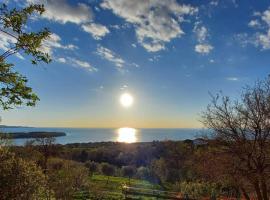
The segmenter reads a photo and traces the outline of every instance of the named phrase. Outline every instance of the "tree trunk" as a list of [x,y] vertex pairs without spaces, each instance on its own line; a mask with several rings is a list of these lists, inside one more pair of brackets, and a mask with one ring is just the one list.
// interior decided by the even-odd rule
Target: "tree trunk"
[[246,200],[250,200],[250,198],[248,194],[244,188],[241,188],[241,190]]
[[270,200],[268,198],[268,194],[267,187],[264,177],[262,177],[261,183],[262,191],[263,199],[266,200]]
[[256,192],[257,198],[259,200],[263,200],[259,185],[259,182],[257,181],[255,181],[254,184],[253,183]]

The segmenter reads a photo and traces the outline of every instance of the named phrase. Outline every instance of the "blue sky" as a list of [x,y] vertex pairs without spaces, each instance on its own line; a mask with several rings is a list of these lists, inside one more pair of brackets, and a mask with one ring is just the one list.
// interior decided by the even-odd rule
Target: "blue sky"
[[[46,25],[53,33],[49,41],[44,42],[43,49],[52,55],[53,62],[47,65],[32,66],[23,54],[9,59],[16,64],[16,69],[29,78],[29,84],[39,96],[41,100],[35,108],[24,107],[2,112],[2,123],[12,125],[48,126],[55,127],[121,127],[125,126],[136,127],[174,128],[179,127],[201,127],[199,115],[206,107],[210,100],[209,92],[214,93],[222,90],[224,94],[234,97],[238,97],[242,87],[247,84],[253,84],[256,80],[266,78],[269,73],[270,53],[270,2],[266,0],[254,1],[227,0],[191,1],[163,0],[99,0],[78,1],[60,0],[56,1],[29,0],[25,1],[8,1],[9,6],[23,6],[29,3],[41,3],[45,5],[46,11],[42,17],[33,16],[27,27],[30,30],[38,30]],[[122,107],[119,103],[119,96],[126,91],[134,96],[134,105],[127,109]],[[12,41],[6,35],[0,34],[0,47],[1,51],[8,47]]]

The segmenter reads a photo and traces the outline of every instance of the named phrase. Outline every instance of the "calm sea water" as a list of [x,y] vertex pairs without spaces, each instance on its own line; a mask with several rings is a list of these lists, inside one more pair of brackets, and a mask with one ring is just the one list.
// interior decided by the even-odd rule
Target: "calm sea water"
[[[60,144],[75,143],[99,142],[108,141],[119,141],[119,129],[105,129],[97,128],[99,129],[91,128],[35,128],[21,127],[19,128],[0,128],[0,131],[5,132],[19,132],[42,131],[48,131],[65,132],[66,136],[56,138],[56,142]],[[178,140],[193,139],[197,137],[202,134],[202,129],[136,129],[135,135],[136,139],[136,142],[149,142],[154,141],[160,140],[158,141],[169,140]],[[19,145],[23,145],[28,139],[14,139],[12,144]]]

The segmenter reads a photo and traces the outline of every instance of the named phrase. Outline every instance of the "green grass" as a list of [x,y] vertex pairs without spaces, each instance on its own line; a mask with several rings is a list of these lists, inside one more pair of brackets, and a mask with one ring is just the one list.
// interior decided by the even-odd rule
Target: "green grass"
[[[130,179],[123,177],[118,177],[110,176],[109,179],[108,184],[107,181],[108,177],[103,175],[94,175],[88,179],[90,179],[90,184],[93,191],[93,195],[92,199],[101,199],[108,200],[113,199],[117,200],[124,199],[124,197],[122,194],[122,185],[127,184],[128,186],[129,180]],[[153,185],[147,181],[136,179],[131,179],[130,182],[130,186],[132,187],[136,187],[148,189],[159,189],[161,188],[157,185]],[[152,198],[150,198],[138,197],[133,199],[140,199],[147,200],[145,199],[150,199]],[[96,197],[100,195],[100,198]]]

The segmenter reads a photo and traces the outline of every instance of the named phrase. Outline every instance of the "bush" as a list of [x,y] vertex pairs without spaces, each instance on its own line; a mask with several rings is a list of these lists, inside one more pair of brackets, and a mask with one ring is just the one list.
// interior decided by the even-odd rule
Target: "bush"
[[107,163],[102,163],[101,166],[101,170],[104,175],[108,176],[107,183],[108,185],[109,177],[110,176],[114,175],[115,171],[115,167],[114,166]]
[[88,176],[88,172],[87,168],[84,167],[83,164],[73,161],[71,161],[59,159],[53,158],[55,159],[49,159],[48,164],[48,182],[49,186],[53,191],[56,198],[57,199],[72,199],[74,195],[75,194],[80,191],[87,190],[88,190],[88,182],[87,178]]
[[217,197],[220,193],[220,188],[217,184],[206,182],[200,182],[196,181],[198,182],[180,182],[175,184],[174,186],[174,190],[183,194],[188,194],[190,198],[191,197],[196,199],[200,199],[204,197]]
[[89,175],[91,175],[92,176],[94,172],[96,172],[98,168],[98,164],[95,162],[91,161],[87,161],[85,164],[85,166],[88,170],[89,171]]
[[136,172],[136,168],[135,168],[132,166],[125,166],[123,167],[122,168],[122,175],[129,178],[129,185],[130,183],[130,179]]
[[141,166],[141,168],[140,166],[137,170],[136,177],[140,179],[149,180],[151,179],[151,173],[149,169],[149,168]]
[[46,185],[45,178],[41,170],[35,163],[18,158],[5,147],[0,147],[0,196],[2,200],[17,199],[23,200],[36,199],[43,199],[45,191],[44,185]]

